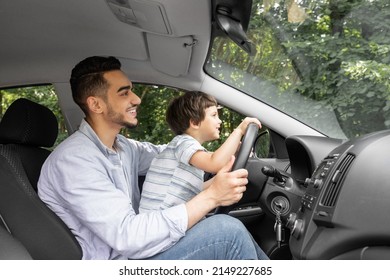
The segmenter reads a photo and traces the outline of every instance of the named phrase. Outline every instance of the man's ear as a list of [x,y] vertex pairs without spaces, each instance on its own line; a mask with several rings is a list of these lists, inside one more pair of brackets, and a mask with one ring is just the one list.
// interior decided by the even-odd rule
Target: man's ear
[[100,98],[93,96],[89,96],[86,101],[87,103],[88,109],[92,112],[98,114],[102,113],[103,109],[103,106],[102,101]]

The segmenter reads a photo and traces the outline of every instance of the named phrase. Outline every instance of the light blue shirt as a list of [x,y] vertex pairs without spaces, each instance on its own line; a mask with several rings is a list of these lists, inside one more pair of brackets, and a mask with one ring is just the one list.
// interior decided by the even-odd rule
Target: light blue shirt
[[185,235],[188,222],[188,217],[185,205],[181,204],[165,210],[138,214],[140,195],[138,184],[138,175],[145,175],[153,158],[166,147],[157,146],[150,143],[134,141],[118,134],[114,145],[118,152],[108,149],[100,140],[87,122],[83,120],[78,130],[59,145],[51,154],[43,166],[38,184],[38,195],[67,225],[71,230],[80,244],[83,252],[83,259],[142,259],[152,256],[169,248]]
[[195,153],[200,150],[204,152],[205,148],[195,139],[188,134],[176,135],[165,149],[154,158],[152,162],[143,185],[143,189],[141,198],[140,209],[141,213],[153,210],[163,210],[186,202],[202,191],[204,180],[204,171],[190,164],[190,160]]

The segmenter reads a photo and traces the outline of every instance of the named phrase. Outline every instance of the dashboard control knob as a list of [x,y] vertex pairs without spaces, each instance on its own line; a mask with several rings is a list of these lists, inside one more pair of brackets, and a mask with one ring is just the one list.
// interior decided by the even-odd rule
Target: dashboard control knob
[[293,229],[295,221],[296,221],[297,217],[296,213],[290,213],[289,217],[288,218],[286,223],[286,227],[290,229],[291,230]]
[[323,182],[322,179],[315,179],[313,185],[314,188],[320,188],[321,187]]
[[303,220],[299,219],[296,219],[294,223],[293,227],[291,231],[291,235],[297,239],[299,239],[299,238],[301,235],[303,231]]

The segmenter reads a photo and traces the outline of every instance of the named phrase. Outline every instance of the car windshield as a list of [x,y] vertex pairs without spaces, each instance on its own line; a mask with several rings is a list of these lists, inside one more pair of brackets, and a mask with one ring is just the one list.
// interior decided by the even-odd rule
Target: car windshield
[[211,52],[204,68],[208,74],[285,113],[330,137],[351,139],[367,133],[390,128],[390,0],[253,0],[251,16],[247,31],[248,38],[254,46],[255,52],[250,55],[228,38],[220,36],[213,39]]

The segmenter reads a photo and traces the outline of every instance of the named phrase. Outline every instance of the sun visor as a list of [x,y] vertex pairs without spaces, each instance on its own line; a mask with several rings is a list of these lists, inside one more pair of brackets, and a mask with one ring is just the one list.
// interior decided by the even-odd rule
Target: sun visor
[[138,0],[107,0],[108,5],[116,17],[121,21],[130,25],[140,28],[145,31],[150,32],[167,35],[171,34],[171,30],[167,19],[164,7],[160,3],[152,1]]
[[157,70],[164,73],[168,74],[172,76],[179,76],[187,74],[189,66],[192,53],[192,48],[197,42],[194,38],[190,36],[180,37],[173,37],[161,36],[149,33],[146,34],[146,35],[149,52],[152,66]]

